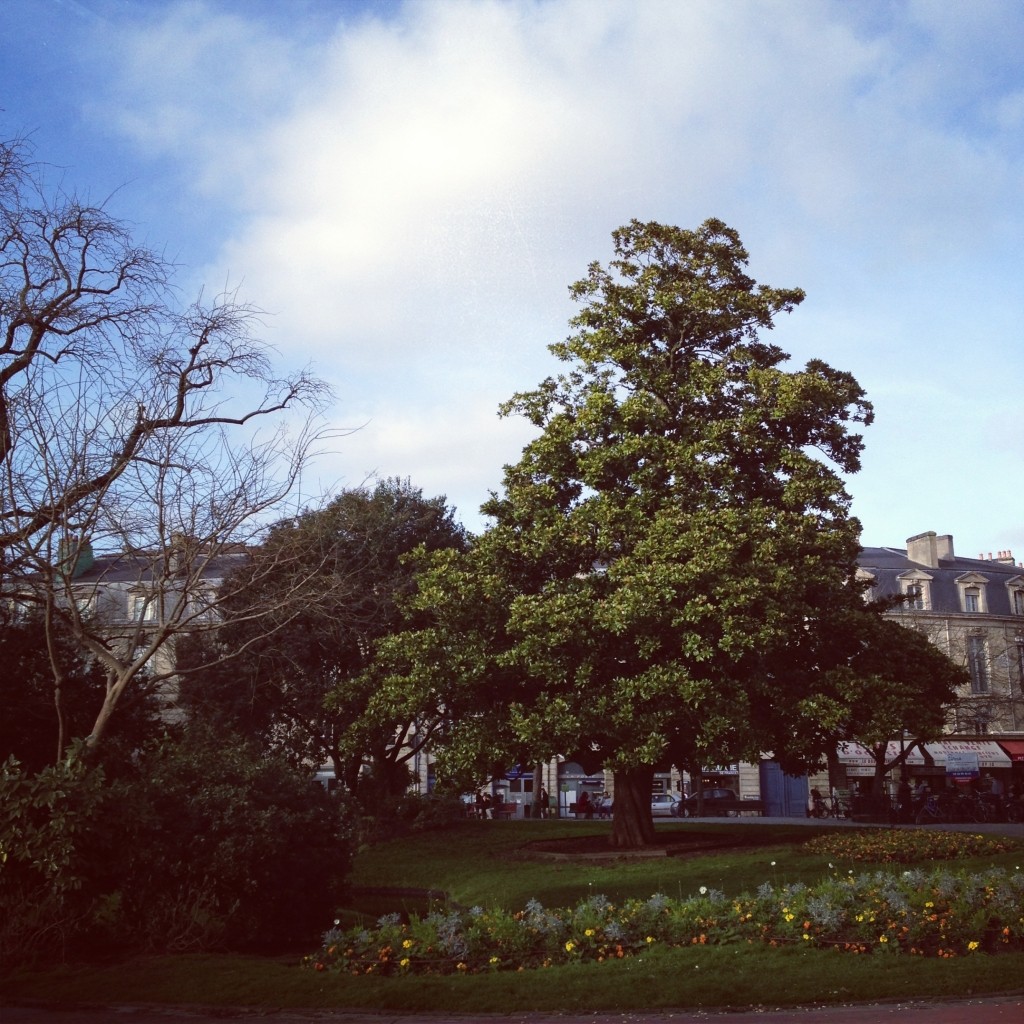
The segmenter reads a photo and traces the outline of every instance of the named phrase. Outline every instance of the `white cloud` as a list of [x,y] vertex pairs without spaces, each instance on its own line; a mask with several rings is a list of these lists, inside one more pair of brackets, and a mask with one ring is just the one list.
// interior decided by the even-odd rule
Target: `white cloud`
[[[858,373],[892,362],[939,374],[917,351],[948,350],[947,373],[961,365],[949,323],[980,330],[973,357],[996,358],[1007,341],[981,327],[986,317],[1020,323],[997,309],[1024,220],[1024,152],[1004,137],[1020,122],[1022,86],[1007,71],[1004,41],[992,41],[1007,15],[998,3],[969,26],[945,4],[860,5],[778,2],[439,2],[406,4],[393,19],[340,22],[319,40],[278,36],[257,21],[199,5],[160,8],[164,16],[125,26],[113,52],[125,54],[118,81],[118,126],[145,147],[183,162],[198,196],[231,212],[230,230],[206,279],[244,278],[245,293],[274,314],[272,336],[286,357],[313,361],[338,383],[345,423],[366,419],[374,426],[346,441],[343,459],[355,479],[368,470],[409,476],[426,490],[478,492],[475,507],[511,456],[494,413],[497,402],[554,370],[544,346],[567,332],[567,288],[592,259],[609,257],[609,231],[634,216],[692,226],[711,214],[735,225],[753,254],[754,273],[771,283],[805,285],[812,300],[781,332],[799,357],[831,356],[829,324],[836,325],[837,364]],[[947,305],[924,335],[912,325],[936,305]],[[947,71],[973,66],[962,97]],[[986,78],[983,56],[994,47],[998,73]],[[887,333],[887,318],[904,316],[910,324]]]

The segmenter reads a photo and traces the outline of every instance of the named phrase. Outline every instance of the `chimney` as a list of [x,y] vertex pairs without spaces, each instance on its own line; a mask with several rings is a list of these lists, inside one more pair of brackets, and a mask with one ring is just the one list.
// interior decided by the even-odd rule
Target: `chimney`
[[934,530],[907,538],[907,556],[909,560],[928,567],[934,568],[938,567],[938,549],[937,536]]
[[954,561],[954,554],[953,539],[952,535],[941,535],[936,538],[937,557],[941,561]]

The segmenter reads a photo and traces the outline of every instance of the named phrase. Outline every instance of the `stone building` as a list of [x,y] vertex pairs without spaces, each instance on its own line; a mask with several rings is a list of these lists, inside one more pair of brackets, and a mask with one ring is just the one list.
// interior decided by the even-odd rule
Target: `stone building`
[[888,614],[910,627],[918,629],[969,672],[969,680],[951,711],[946,731],[963,736],[991,736],[1024,733],[1024,566],[1015,563],[1010,551],[968,559],[955,554],[952,536],[928,532],[909,538],[905,549],[882,547],[863,548],[858,560],[860,576],[870,584],[869,597],[903,596],[904,602]]

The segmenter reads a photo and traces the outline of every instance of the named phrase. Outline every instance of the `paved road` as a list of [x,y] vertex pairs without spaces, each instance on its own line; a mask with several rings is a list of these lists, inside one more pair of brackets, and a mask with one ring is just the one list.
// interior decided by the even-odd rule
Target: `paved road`
[[518,1013],[495,1015],[440,1013],[397,1014],[393,1012],[301,1011],[252,1010],[219,1008],[212,1010],[175,1008],[165,1009],[134,1006],[116,1006],[103,1009],[22,1007],[2,1007],[2,1024],[223,1024],[226,1020],[235,1024],[817,1024],[874,1024],[881,1021],[896,1024],[1019,1024],[1024,1020],[1024,990],[1018,995],[947,1002],[912,1001],[829,1007],[778,1008],[770,1006],[743,1012],[716,1011],[668,1010],[650,1012],[570,1014]]

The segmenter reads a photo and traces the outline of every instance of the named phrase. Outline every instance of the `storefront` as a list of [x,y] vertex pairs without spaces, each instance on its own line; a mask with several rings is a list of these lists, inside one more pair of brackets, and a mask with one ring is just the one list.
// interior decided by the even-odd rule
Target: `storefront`
[[[873,752],[861,744],[851,741],[847,741],[840,744],[837,749],[837,760],[851,788],[856,788],[859,783],[870,788],[870,780],[874,777],[876,764]],[[903,763],[910,772],[916,774],[925,768],[926,760],[920,746],[916,744]],[[886,750],[886,765],[892,764],[901,754],[908,744],[903,744],[899,741],[889,741]]]
[[1010,759],[1010,778],[1009,787],[1016,786],[1019,792],[1024,793],[1024,739],[1018,740],[1007,740],[999,740],[999,745]]
[[996,784],[1003,791],[1009,787],[1012,761],[1005,750],[996,741],[946,739],[941,741],[925,744],[925,751],[928,758],[945,777],[946,781],[961,785],[977,785],[984,789]]

